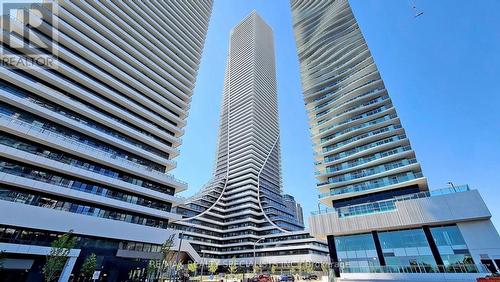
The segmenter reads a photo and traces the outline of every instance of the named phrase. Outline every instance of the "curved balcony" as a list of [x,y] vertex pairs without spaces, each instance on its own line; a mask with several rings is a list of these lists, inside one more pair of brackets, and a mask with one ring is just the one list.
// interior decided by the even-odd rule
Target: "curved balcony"
[[[348,185],[337,189],[333,189],[329,192],[320,194],[319,197],[321,199],[342,194],[362,192],[366,191],[402,183],[406,182],[423,177],[423,174],[420,172],[415,172],[411,171],[413,172],[408,172],[390,176],[388,176],[364,182]],[[327,185],[331,183],[326,182],[324,183],[319,183],[318,186]]]

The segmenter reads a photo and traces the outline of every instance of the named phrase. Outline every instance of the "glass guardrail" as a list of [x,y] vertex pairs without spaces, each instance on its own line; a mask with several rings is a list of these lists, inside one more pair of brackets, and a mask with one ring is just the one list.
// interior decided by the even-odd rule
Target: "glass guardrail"
[[489,274],[490,272],[486,266],[482,264],[462,264],[442,265],[438,265],[418,264],[416,265],[399,265],[377,266],[358,266],[354,267],[348,266],[340,266],[339,269],[341,273],[476,273]]
[[[323,170],[318,170],[315,172],[317,175],[334,173],[354,167],[362,165],[386,157],[404,152],[411,150],[411,146],[402,146],[404,147],[399,147],[381,153],[377,153],[371,156],[367,157],[358,158],[358,159],[352,162],[351,161],[342,163],[343,164],[336,165],[332,167],[327,167]],[[315,165],[319,165],[323,163],[315,163]]]
[[312,215],[316,215],[336,212],[339,217],[348,217],[352,216],[378,213],[385,212],[397,209],[396,202],[411,200],[415,199],[432,197],[437,196],[469,191],[472,189],[467,185],[456,186],[429,191],[422,192],[399,196],[397,196],[391,199],[378,201],[369,203],[356,205],[348,206],[337,208],[329,208],[317,211],[312,212]]
[[22,121],[3,114],[0,114],[0,119],[10,123],[14,124],[19,127],[23,127],[29,130],[33,130],[46,135],[51,136],[62,141],[66,143],[71,144],[76,147],[85,151],[94,151],[98,150],[100,154],[106,155],[108,157],[123,164],[144,170],[162,177],[170,179],[180,184],[187,185],[187,182],[182,181],[176,178],[172,175],[168,173],[163,173],[155,170],[148,167],[131,161],[112,153],[100,150],[97,148],[85,143],[80,142],[75,139],[69,138],[51,130],[42,128],[39,126]]

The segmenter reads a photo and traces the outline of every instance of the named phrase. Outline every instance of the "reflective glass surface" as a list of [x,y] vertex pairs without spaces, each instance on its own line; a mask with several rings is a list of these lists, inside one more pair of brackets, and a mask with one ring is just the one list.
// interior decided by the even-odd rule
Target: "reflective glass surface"
[[167,202],[163,202],[128,193],[123,192],[119,190],[94,183],[74,178],[72,178],[62,174],[57,174],[50,171],[34,167],[24,164],[6,159],[0,158],[0,171],[9,174],[66,188],[117,200],[165,211],[170,212],[171,204]]
[[355,272],[361,268],[369,267],[380,266],[373,237],[371,233],[363,234],[344,236],[335,236],[335,244],[339,261],[339,263],[345,267],[349,272]]
[[413,229],[407,230],[381,232],[378,233],[386,265],[409,266],[419,266],[428,267],[437,265],[435,261],[428,243],[423,229]]
[[44,145],[33,142],[2,132],[0,132],[0,144],[4,145],[50,159],[83,169],[109,177],[127,182],[136,185],[171,195],[174,195],[175,189],[146,180],[127,173],[121,172],[115,169],[72,155]]
[[13,120],[19,120],[36,128],[52,132],[101,151],[110,153],[117,157],[145,166],[156,171],[165,172],[165,166],[161,165],[139,156],[133,154],[127,151],[123,150],[91,137],[48,120],[32,114],[7,104],[0,102],[0,115],[8,117]]
[[166,229],[168,226],[168,221],[135,215],[115,210],[101,208],[93,206],[62,200],[59,200],[54,197],[25,191],[18,191],[8,186],[0,186],[0,200],[13,202],[46,208],[58,210],[85,215],[121,221]]
[[469,265],[474,263],[464,239],[463,238],[458,227],[456,225],[452,226],[435,227],[430,228],[432,236],[438,248],[441,257],[445,266],[447,267],[451,267],[459,265]]

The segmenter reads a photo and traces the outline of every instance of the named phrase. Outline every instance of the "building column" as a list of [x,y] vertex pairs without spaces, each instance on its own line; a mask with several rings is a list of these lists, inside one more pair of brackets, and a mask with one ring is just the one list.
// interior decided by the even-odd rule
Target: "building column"
[[328,249],[329,247],[330,262],[331,262],[335,277],[340,277],[340,270],[338,256],[336,250],[335,242],[334,237],[333,235],[329,235],[328,237],[327,235]]
[[58,282],[68,282],[77,259],[77,257],[68,257],[68,258],[64,267],[59,277]]
[[376,249],[377,254],[379,262],[381,266],[386,266],[386,264],[382,249],[378,235],[377,231],[372,231],[372,235]]
[[422,227],[426,237],[428,243],[434,258],[438,266],[440,266],[444,265],[444,263],[439,252],[437,245],[436,245],[431,232],[429,226],[424,226]]

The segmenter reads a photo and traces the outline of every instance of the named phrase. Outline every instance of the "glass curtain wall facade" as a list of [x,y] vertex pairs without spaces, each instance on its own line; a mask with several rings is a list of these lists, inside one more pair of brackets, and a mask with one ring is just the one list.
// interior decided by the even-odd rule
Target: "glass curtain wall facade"
[[391,266],[436,266],[436,262],[434,258],[430,247],[426,237],[422,229],[413,229],[409,230],[391,231],[379,232],[378,235],[386,265]]
[[434,227],[430,228],[432,235],[434,241],[437,247],[443,262],[443,265],[449,268],[457,265],[464,264],[473,264],[473,260],[471,256],[465,241],[459,229],[455,226],[444,226],[442,227]]
[[[446,226],[441,226],[389,231],[381,231],[362,234],[338,236],[333,237],[336,253],[341,271],[349,273],[381,272],[382,267],[388,272],[438,272],[442,271],[457,272],[478,272],[479,270],[475,265],[459,229],[455,224]],[[425,233],[425,228],[430,229],[430,239]],[[439,253],[433,254],[432,248],[436,248]]]
[[351,272],[358,272],[371,267],[376,267],[380,266],[379,258],[378,257],[374,239],[372,234],[356,234],[358,235],[339,236],[335,238],[335,245],[339,263]]

